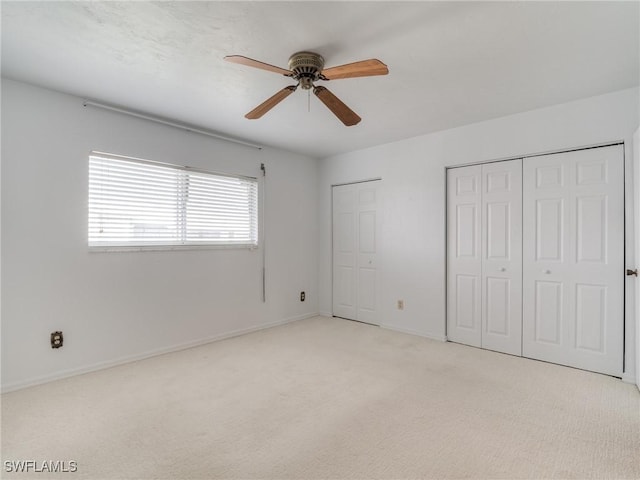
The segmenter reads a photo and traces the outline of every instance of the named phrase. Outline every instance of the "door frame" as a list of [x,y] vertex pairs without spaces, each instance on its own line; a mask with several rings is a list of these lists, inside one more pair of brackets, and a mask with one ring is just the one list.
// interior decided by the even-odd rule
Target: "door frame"
[[[632,248],[633,255],[628,264],[627,268],[638,270],[640,261],[640,128],[633,134],[631,161],[631,170],[633,173],[631,198],[633,207],[629,215],[633,215],[634,228],[630,230],[634,233],[634,248]],[[637,276],[633,282],[630,276],[628,281],[635,283],[632,288],[634,293],[635,307],[633,311],[635,315],[635,338],[630,341],[635,343],[635,383],[640,391],[640,280]],[[630,374],[629,382],[633,384],[634,380]]]
[[[331,220],[330,224],[331,240],[331,246],[330,250],[331,262],[330,274],[331,278],[331,289],[330,293],[331,303],[331,314],[332,318],[343,318],[341,317],[336,317],[334,311],[334,271],[334,236],[333,207],[334,209],[333,200],[333,188],[336,187],[348,185],[353,185],[377,181],[382,181],[382,177],[374,177],[365,179],[336,183],[332,183],[330,186],[330,204]],[[380,276],[381,273],[378,267],[378,275]],[[356,319],[351,321],[357,321]]]
[[[495,159],[481,160],[444,166],[444,225],[445,253],[444,257],[445,271],[445,312],[444,321],[445,341],[450,341],[447,336],[448,312],[447,306],[448,264],[448,234],[446,226],[448,211],[448,196],[447,175],[449,169],[520,159],[524,162],[528,158],[618,145],[622,145],[624,157],[623,162],[624,212],[624,268],[638,268],[630,266],[630,262],[637,262],[636,258],[640,258],[640,233],[635,234],[634,230],[640,232],[640,212],[635,212],[633,207],[634,198],[640,200],[640,168],[633,168],[640,165],[640,128],[634,134],[632,142],[623,139],[586,145],[578,147],[571,147],[540,152],[511,156]],[[640,279],[632,286],[625,276],[623,291],[623,365],[622,380],[629,383],[633,383],[640,387]],[[635,355],[634,360],[627,358],[632,351]]]

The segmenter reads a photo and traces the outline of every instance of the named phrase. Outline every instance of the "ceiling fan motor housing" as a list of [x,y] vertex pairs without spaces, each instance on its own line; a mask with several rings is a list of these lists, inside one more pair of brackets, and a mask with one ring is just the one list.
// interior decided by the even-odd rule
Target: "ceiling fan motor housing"
[[324,68],[324,58],[318,54],[311,52],[298,52],[291,56],[288,63],[289,69],[294,73],[293,78],[299,81],[301,89],[309,89],[313,87],[313,82],[321,78],[321,73]]

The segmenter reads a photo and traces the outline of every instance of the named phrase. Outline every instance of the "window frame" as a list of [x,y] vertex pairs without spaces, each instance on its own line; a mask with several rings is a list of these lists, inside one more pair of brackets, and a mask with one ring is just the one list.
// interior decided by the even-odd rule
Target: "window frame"
[[[261,228],[262,204],[260,180],[251,176],[218,172],[196,167],[187,166],[97,151],[91,151],[88,156],[87,171],[88,182],[87,187],[87,238],[89,252],[161,251],[237,249],[254,250],[260,247],[262,233]],[[159,241],[147,241],[147,243],[131,243],[127,240],[120,243],[111,241],[99,242],[91,239],[91,165],[91,161],[93,157],[122,161],[132,164],[139,164],[165,168],[182,172],[187,176],[192,173],[208,176],[240,180],[254,184],[254,203],[250,220],[253,225],[249,229],[255,232],[255,241],[250,241],[246,243],[222,242],[199,242],[185,240],[186,227],[184,222],[177,221],[175,225],[182,224],[181,240],[163,242]],[[178,206],[181,201],[176,197],[176,208],[181,208],[186,214],[188,207],[186,199],[182,200],[182,207]]]

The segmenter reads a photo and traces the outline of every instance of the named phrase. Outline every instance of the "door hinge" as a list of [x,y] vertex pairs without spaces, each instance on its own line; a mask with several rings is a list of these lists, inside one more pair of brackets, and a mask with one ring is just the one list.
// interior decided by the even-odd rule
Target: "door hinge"
[[638,271],[637,269],[631,270],[632,269],[627,269],[626,271],[626,275],[629,276],[638,276]]

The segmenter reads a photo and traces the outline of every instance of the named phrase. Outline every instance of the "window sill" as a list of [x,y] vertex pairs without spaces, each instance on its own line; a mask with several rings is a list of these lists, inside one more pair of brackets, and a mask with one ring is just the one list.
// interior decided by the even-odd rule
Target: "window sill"
[[111,246],[89,246],[87,250],[91,253],[111,253],[124,252],[179,251],[216,250],[256,250],[260,247],[256,245],[212,245],[209,244],[205,245],[147,245]]

